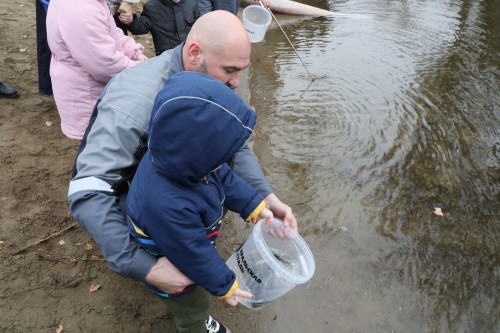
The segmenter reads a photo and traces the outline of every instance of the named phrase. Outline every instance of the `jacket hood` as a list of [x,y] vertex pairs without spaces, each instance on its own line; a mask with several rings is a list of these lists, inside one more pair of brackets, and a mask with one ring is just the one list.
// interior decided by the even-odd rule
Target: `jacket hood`
[[149,125],[149,137],[148,146],[154,169],[158,172],[171,179],[184,184],[191,184],[197,182],[210,172],[231,159],[234,155],[245,143],[252,133],[256,120],[255,111],[246,105],[234,91],[219,81],[204,74],[192,72],[181,72],[171,77],[156,97]]

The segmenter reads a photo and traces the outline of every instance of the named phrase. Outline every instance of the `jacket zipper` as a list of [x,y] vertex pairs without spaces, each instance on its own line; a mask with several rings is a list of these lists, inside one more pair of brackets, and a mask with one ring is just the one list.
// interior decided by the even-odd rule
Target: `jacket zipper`
[[219,191],[215,186],[211,185],[208,179],[208,176],[203,176],[200,180],[204,185],[208,186],[209,189],[214,192],[219,199],[220,201],[221,197]]

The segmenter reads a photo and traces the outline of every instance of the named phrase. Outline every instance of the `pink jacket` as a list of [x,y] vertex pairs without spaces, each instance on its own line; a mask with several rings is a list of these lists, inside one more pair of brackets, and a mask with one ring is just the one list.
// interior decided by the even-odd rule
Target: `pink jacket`
[[112,76],[138,63],[135,59],[145,49],[142,45],[135,42],[133,38],[124,35],[122,31],[117,28],[108,6],[105,0],[52,0],[47,15],[47,33],[48,43],[52,53],[50,72],[53,88],[53,94],[61,120],[62,131],[68,138],[81,140],[88,125],[91,114],[97,100],[103,88]]

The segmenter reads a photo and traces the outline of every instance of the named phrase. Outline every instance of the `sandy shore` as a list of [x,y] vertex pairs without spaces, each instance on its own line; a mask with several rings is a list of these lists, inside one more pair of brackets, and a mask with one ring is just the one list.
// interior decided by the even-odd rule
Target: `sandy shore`
[[[160,301],[148,293],[142,283],[121,277],[108,269],[96,246],[69,214],[66,200],[67,188],[77,144],[62,135],[57,111],[52,97],[38,95],[35,31],[35,1],[13,0],[0,2],[0,79],[19,90],[21,97],[14,100],[0,99],[0,156],[1,170],[0,195],[0,256],[2,264],[0,273],[0,332],[62,332],[97,332],[175,332],[173,321]],[[226,323],[235,332],[269,332],[276,314],[271,307],[263,311],[252,311],[242,307],[233,308],[213,299],[213,315]],[[245,226],[233,220],[223,233],[219,248],[223,256],[228,257],[248,233]],[[148,56],[153,55],[150,37],[141,37],[140,41],[148,47]],[[97,291],[91,292],[90,287],[100,285]]]

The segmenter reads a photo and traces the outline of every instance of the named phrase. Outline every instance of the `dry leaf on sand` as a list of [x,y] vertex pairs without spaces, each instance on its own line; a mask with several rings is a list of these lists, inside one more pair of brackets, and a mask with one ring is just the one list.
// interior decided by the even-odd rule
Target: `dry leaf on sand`
[[100,285],[98,284],[92,284],[90,287],[90,292],[96,292],[100,287]]
[[63,240],[59,240],[58,244],[62,246],[63,245],[65,244],[65,241]]
[[60,324],[60,326],[59,324],[55,331],[56,333],[60,333],[64,330],[63,325]]
[[434,214],[438,216],[444,216],[444,214],[441,208],[437,207],[435,207],[434,210]]

